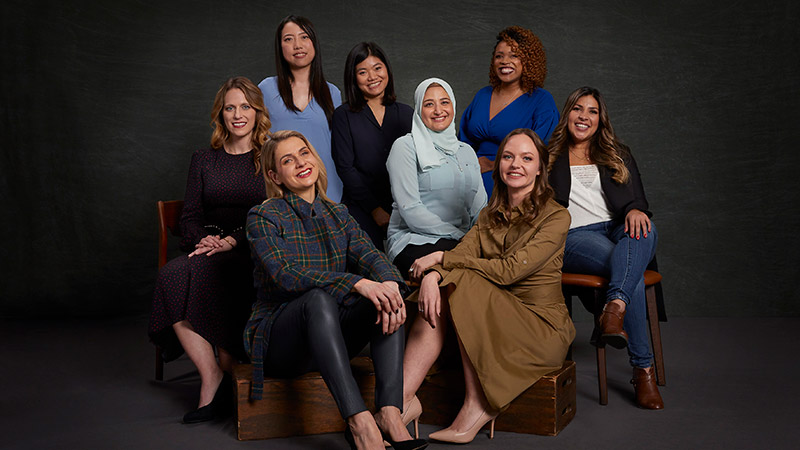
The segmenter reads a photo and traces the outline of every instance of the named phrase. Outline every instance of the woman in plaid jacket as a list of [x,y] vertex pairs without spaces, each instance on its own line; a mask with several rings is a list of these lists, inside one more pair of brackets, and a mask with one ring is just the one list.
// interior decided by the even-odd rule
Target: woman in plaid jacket
[[[377,250],[343,205],[330,201],[325,194],[327,181],[326,170],[315,150],[303,135],[294,131],[279,131],[263,147],[261,162],[269,199],[249,212],[247,233],[256,267],[255,274],[258,298],[245,333],[245,344],[255,367],[252,397],[259,398],[264,374],[289,378],[314,370],[320,371],[348,425],[345,434],[352,448],[383,448],[382,437],[398,448],[425,448],[427,441],[412,440],[401,419],[402,395],[402,364],[404,341],[403,324],[407,315],[399,287],[405,287],[399,273],[384,254]],[[374,417],[367,410],[351,372],[348,361],[370,342],[376,377],[376,406],[378,410]]]

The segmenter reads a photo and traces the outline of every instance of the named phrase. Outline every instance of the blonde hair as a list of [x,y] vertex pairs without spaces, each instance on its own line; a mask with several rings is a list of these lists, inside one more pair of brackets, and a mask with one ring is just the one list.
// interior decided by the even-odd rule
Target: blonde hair
[[245,77],[234,77],[227,80],[217,91],[211,113],[211,125],[213,129],[210,146],[219,150],[230,137],[230,132],[225,125],[222,116],[225,97],[230,90],[238,89],[242,92],[250,106],[256,111],[256,122],[251,135],[251,145],[253,149],[253,159],[257,174],[261,167],[260,158],[261,148],[270,136],[271,123],[268,111],[264,104],[261,90],[251,81]]
[[267,198],[283,198],[285,193],[283,188],[272,180],[269,174],[270,171],[277,172],[277,162],[275,159],[275,154],[280,143],[294,137],[301,139],[314,156],[318,170],[318,177],[315,183],[316,194],[322,199],[330,203],[335,203],[327,197],[326,193],[328,181],[326,169],[322,161],[317,152],[305,136],[297,131],[289,130],[282,130],[274,133],[269,140],[266,141],[261,149],[260,155],[261,159],[261,169],[266,188]]

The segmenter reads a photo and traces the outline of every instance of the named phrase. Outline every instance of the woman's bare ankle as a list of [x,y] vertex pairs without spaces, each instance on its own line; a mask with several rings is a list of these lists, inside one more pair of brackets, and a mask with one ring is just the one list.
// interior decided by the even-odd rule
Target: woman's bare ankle
[[375,421],[379,429],[387,434],[395,441],[403,441],[411,438],[406,427],[402,422],[400,410],[396,407],[392,406],[384,406],[375,414]]
[[375,420],[369,411],[362,411],[347,418],[346,422],[352,434],[358,448],[383,448],[381,435]]

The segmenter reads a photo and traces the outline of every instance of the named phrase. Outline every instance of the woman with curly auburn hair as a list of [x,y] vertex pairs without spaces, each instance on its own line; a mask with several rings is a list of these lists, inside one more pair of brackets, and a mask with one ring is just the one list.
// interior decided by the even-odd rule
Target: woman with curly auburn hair
[[[192,157],[180,222],[182,238],[180,247],[189,254],[175,258],[160,269],[156,285],[148,333],[152,341],[162,348],[165,361],[173,360],[185,351],[197,368],[201,379],[200,395],[197,409],[188,412],[183,418],[184,424],[207,421],[225,412],[221,403],[229,399],[231,382],[225,380],[235,361],[246,359],[241,337],[255,296],[253,285],[253,266],[244,230],[248,210],[266,199],[265,183],[260,173],[260,148],[269,139],[270,119],[262,100],[260,91],[248,78],[236,77],[226,81],[217,92],[212,110],[212,127],[211,148],[195,152]],[[215,347],[220,361],[215,358]]]
[[[448,326],[453,326],[459,343],[465,384],[464,403],[451,426],[429,435],[431,439],[456,443],[469,443],[485,423],[492,421],[515,398],[547,373],[560,367],[576,332],[564,302],[561,286],[562,256],[570,219],[566,210],[554,201],[547,177],[547,149],[533,130],[523,128],[512,131],[500,144],[492,172],[496,185],[487,207],[482,210],[476,223],[453,250],[437,251],[415,261],[411,268],[415,277],[423,276],[417,298],[419,313],[410,331],[404,359],[404,402],[414,402],[414,395],[442,348]],[[440,295],[440,287],[454,287],[447,298]]]
[[459,139],[471,145],[479,157],[486,194],[491,195],[493,183],[491,175],[493,160],[499,144],[510,131],[519,128],[530,128],[546,143],[558,120],[558,111],[551,94],[543,88],[547,72],[545,50],[539,38],[530,30],[517,26],[511,26],[501,31],[497,36],[497,42],[493,50],[489,73],[490,85],[479,90],[463,114],[460,126]]
[[603,341],[615,348],[628,348],[637,405],[646,409],[662,409],[664,405],[658,390],[652,367],[652,357],[647,330],[644,272],[655,255],[657,235],[636,163],[628,148],[619,142],[611,125],[603,97],[597,89],[583,86],[570,94],[562,111],[561,119],[550,140],[550,180],[555,192],[555,199],[569,209],[572,219],[565,249],[564,271],[600,275],[610,279],[605,306],[598,323]]

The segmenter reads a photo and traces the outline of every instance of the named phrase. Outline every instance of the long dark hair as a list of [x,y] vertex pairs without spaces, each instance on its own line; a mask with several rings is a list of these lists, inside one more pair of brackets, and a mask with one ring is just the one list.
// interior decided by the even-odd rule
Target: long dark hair
[[393,75],[390,63],[382,49],[375,42],[361,42],[352,48],[346,59],[344,75],[344,88],[345,98],[351,111],[356,112],[361,111],[367,103],[362,91],[358,87],[356,70],[356,66],[362,62],[370,56],[375,56],[384,64],[388,78],[382,101],[382,105],[390,105],[396,101],[396,96],[393,81]]
[[506,224],[507,216],[497,213],[501,208],[508,211],[509,207],[508,198],[508,188],[501,178],[500,169],[501,156],[510,138],[516,135],[524,135],[531,139],[535,146],[539,157],[540,172],[535,181],[533,190],[520,206],[523,212],[521,219],[531,224],[549,200],[553,198],[554,192],[549,184],[547,167],[548,161],[548,154],[547,147],[536,133],[527,128],[519,128],[510,132],[499,145],[494,164],[492,175],[494,186],[490,200],[486,206],[492,226],[498,226]]
[[289,15],[283,19],[277,27],[274,43],[278,91],[287,109],[291,111],[299,112],[300,110],[295,106],[292,94],[291,82],[293,81],[293,75],[287,62],[283,57],[281,42],[282,38],[282,30],[287,23],[292,22],[299,26],[309,37],[313,44],[315,55],[310,68],[309,80],[311,95],[322,108],[325,113],[329,126],[331,121],[334,109],[334,104],[322,70],[321,51],[315,30],[310,20],[302,16]]
[[549,142],[550,164],[551,168],[555,161],[564,151],[568,151],[572,138],[568,130],[569,114],[579,99],[585,96],[591,96],[597,101],[599,108],[599,119],[597,129],[589,142],[589,155],[591,162],[607,168],[613,173],[612,178],[617,184],[626,184],[629,179],[629,172],[624,162],[630,155],[629,149],[618,140],[608,115],[605,101],[601,93],[595,88],[584,86],[573,91],[566,101],[562,111],[560,120],[552,134]]

